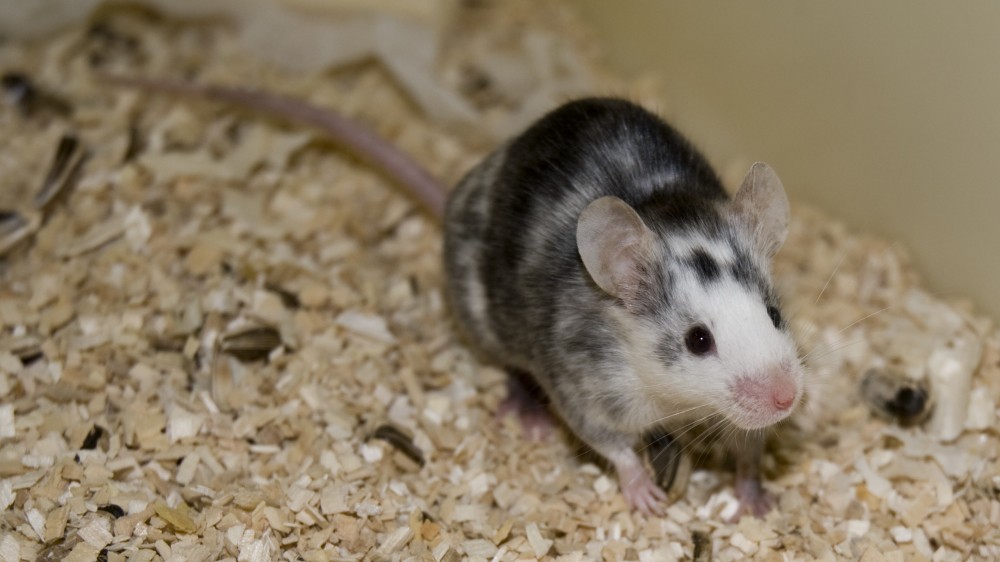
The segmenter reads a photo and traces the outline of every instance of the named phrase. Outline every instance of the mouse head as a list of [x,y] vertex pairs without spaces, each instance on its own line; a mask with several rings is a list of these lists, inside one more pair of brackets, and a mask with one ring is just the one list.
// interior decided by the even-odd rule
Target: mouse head
[[770,279],[770,261],[782,245],[788,232],[789,205],[781,182],[770,167],[760,162],[751,168],[732,201],[671,195],[637,209],[612,196],[593,201],[581,214],[577,226],[577,245],[585,268],[598,287],[617,301],[617,316],[625,331],[624,352],[639,380],[637,385],[669,408],[708,407],[742,429],[764,428],[787,417],[802,397],[802,367]]

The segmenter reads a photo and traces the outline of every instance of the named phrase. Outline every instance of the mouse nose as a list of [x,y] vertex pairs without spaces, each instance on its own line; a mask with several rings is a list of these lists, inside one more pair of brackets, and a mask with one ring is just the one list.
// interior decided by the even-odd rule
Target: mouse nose
[[796,390],[794,382],[787,380],[782,380],[775,383],[771,390],[771,402],[775,410],[780,411],[785,411],[790,409],[795,402]]

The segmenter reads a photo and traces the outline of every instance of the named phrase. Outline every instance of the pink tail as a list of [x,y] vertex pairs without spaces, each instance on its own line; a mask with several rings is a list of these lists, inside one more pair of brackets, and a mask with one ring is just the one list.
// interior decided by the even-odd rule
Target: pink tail
[[366,126],[335,111],[321,108],[301,99],[246,88],[195,84],[176,81],[104,75],[100,79],[112,84],[137,88],[153,93],[163,93],[201,98],[233,104],[246,109],[263,113],[287,121],[319,129],[334,141],[341,145],[409,191],[440,221],[443,217],[447,193],[445,186],[431,175],[425,168]]

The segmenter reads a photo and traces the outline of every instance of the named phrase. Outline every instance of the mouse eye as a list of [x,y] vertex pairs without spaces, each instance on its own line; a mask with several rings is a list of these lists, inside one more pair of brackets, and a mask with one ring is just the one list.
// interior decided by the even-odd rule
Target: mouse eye
[[695,355],[702,356],[714,351],[715,346],[713,337],[711,333],[705,326],[697,325],[690,329],[685,336],[685,344],[688,350]]
[[772,306],[767,306],[767,313],[771,320],[775,328],[779,328],[782,322],[782,318],[780,312],[776,307]]

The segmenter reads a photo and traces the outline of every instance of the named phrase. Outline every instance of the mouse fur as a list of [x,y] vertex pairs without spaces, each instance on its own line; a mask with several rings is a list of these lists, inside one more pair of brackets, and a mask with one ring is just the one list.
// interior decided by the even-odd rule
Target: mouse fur
[[[591,98],[571,102],[549,113],[518,137],[496,150],[459,183],[445,207],[445,261],[448,297],[458,323],[473,345],[503,367],[530,374],[570,429],[616,467],[624,495],[632,506],[655,514],[663,497],[633,449],[642,435],[659,424],[716,415],[737,428],[754,431],[783,420],[802,396],[802,368],[770,277],[770,261],[787,234],[788,204],[779,180],[765,164],[754,165],[734,199],[730,199],[709,163],[683,136],[651,112],[623,99]],[[748,512],[764,513],[769,506],[756,474],[762,445],[758,433],[749,433],[737,451],[738,491]],[[698,325],[712,336],[699,339],[693,354],[685,340]],[[706,352],[702,348],[707,338],[714,346]]]

